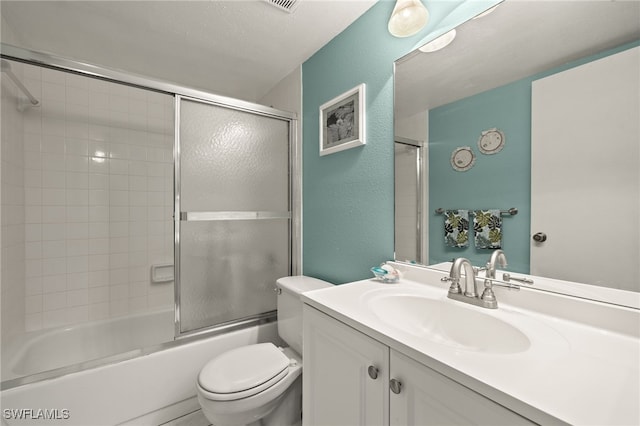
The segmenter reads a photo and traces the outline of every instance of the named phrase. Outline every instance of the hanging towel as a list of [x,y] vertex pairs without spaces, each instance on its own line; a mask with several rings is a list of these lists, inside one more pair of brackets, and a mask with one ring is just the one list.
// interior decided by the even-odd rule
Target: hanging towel
[[473,212],[474,217],[475,246],[479,249],[497,249],[501,248],[502,234],[502,220],[500,210],[476,210]]
[[454,247],[463,248],[469,246],[469,236],[468,232],[469,228],[468,210],[447,210],[444,212],[445,216],[444,230],[445,232],[445,245],[449,247]]

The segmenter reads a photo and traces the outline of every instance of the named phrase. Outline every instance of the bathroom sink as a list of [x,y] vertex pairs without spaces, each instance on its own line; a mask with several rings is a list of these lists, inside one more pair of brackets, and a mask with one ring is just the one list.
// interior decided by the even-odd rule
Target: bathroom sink
[[403,332],[422,338],[428,339],[437,343],[471,351],[498,354],[505,354],[521,352],[527,350],[530,346],[530,340],[522,331],[505,321],[496,317],[447,299],[439,300],[423,296],[402,294],[391,295],[387,294],[374,297],[368,300],[367,306],[381,321]]

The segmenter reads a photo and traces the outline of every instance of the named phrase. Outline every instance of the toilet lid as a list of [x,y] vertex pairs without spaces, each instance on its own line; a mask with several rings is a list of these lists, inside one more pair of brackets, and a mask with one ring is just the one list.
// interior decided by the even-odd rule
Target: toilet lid
[[263,390],[266,386],[259,386],[264,384],[270,386],[279,381],[286,375],[290,360],[273,343],[261,343],[237,348],[226,352],[208,362],[201,371],[198,377],[198,383],[206,391],[216,394],[226,394],[225,400],[237,395],[228,395],[242,393],[242,397],[247,397]]

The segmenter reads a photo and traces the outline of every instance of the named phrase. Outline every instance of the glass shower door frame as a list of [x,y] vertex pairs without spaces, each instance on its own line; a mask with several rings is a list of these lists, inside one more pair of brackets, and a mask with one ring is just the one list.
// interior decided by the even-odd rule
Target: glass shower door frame
[[[415,261],[422,263],[426,263],[425,246],[425,239],[422,233],[424,229],[428,229],[424,224],[425,218],[423,212],[426,210],[424,205],[426,201],[424,194],[424,178],[423,173],[425,160],[424,157],[424,146],[422,142],[407,138],[397,136],[394,141],[395,144],[402,145],[415,149],[415,165],[416,207],[416,216],[415,231],[416,239],[415,243],[416,257]],[[397,253],[394,253],[394,259],[403,261],[403,259],[397,259]],[[398,167],[394,164],[394,169]]]
[[[299,163],[300,154],[297,149],[296,138],[296,120],[289,115],[279,115],[269,108],[250,108],[243,102],[237,102],[233,99],[225,99],[224,102],[188,96],[175,95],[174,188],[174,267],[175,337],[180,338],[205,333],[209,334],[226,332],[235,329],[275,320],[275,311],[267,312],[246,318],[189,331],[183,332],[181,325],[181,221],[250,220],[286,219],[289,223],[288,242],[289,271],[293,275],[299,274],[300,262],[300,201],[301,174]],[[285,212],[265,211],[240,212],[236,211],[226,211],[196,212],[182,211],[181,200],[181,134],[180,130],[181,118],[181,104],[182,100],[236,110],[253,114],[281,120],[288,122],[289,137],[288,150],[289,154],[288,169],[289,178],[288,187],[289,210]]]
[[[296,113],[284,111],[242,100],[229,98],[189,87],[113,69],[37,51],[14,46],[0,42],[0,57],[28,64],[95,78],[109,82],[116,83],[177,97],[179,96],[239,110],[248,111],[266,116],[280,118],[289,122],[290,150],[290,189],[291,193],[290,204],[291,218],[290,222],[291,236],[291,268],[294,275],[301,273],[302,256],[301,245],[301,197],[302,180],[301,173],[302,153],[299,144],[300,137],[297,123],[298,117]],[[138,348],[115,355],[88,361],[32,375],[20,377],[2,382],[2,390],[50,379],[117,362],[128,360],[186,344],[239,328],[243,328],[257,323],[275,320],[275,314],[261,320],[253,320],[253,323],[239,323],[215,330],[208,329],[193,334],[188,338],[178,338],[151,346]],[[174,137],[174,173],[176,169],[177,148]],[[177,174],[174,174],[174,199],[179,194],[175,188]],[[174,246],[180,240],[174,229]],[[178,116],[175,110],[174,122]]]

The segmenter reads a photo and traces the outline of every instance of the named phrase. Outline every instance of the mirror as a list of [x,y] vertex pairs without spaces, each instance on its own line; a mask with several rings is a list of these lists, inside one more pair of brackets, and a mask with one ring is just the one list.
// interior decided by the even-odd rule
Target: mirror
[[[616,2],[526,1],[506,0],[484,16],[479,16],[459,26],[453,43],[440,50],[426,54],[417,49],[395,63],[395,124],[396,146],[407,140],[418,141],[423,149],[417,162],[396,159],[396,260],[432,265],[461,257],[469,258],[475,266],[485,266],[495,243],[506,252],[510,271],[636,292],[640,291],[640,153],[638,66],[640,55],[640,2]],[[596,80],[607,80],[597,66],[626,58],[616,66],[631,75],[631,82],[613,81],[614,88],[601,87],[582,75],[595,68]],[[414,184],[405,189],[398,176],[415,164],[421,164],[423,190],[411,203],[406,200],[416,193]],[[446,210],[461,214],[469,223],[468,235],[460,235],[454,228],[445,241]],[[572,115],[584,105],[604,108],[595,119]],[[603,125],[610,110],[617,122]],[[411,233],[417,215],[422,231]],[[609,227],[609,232],[597,237],[592,231]],[[395,148],[406,158],[409,150]],[[456,224],[460,217],[452,217],[448,224]],[[622,133],[610,134],[607,125]],[[401,220],[410,216],[409,227]],[[413,215],[401,210],[417,209]],[[578,90],[571,85],[580,80]]]

